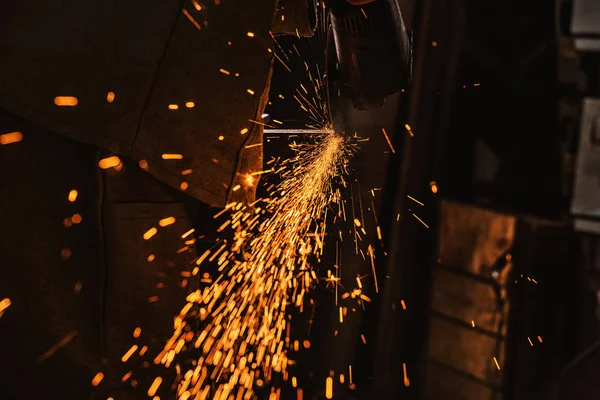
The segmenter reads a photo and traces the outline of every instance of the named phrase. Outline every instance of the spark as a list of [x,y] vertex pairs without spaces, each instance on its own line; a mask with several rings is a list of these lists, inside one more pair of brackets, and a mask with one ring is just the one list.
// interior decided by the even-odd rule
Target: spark
[[68,201],[72,203],[76,201],[78,194],[77,190],[71,190],[68,195]]
[[333,397],[333,380],[331,377],[327,377],[329,378],[326,378],[326,391],[325,395],[327,399],[332,399]]
[[182,235],[181,238],[184,239],[190,235],[195,232],[195,229],[193,228],[189,230]]
[[73,107],[77,105],[78,104],[78,100],[76,97],[72,96],[56,96],[54,100],[55,105],[60,106],[69,107]]
[[370,257],[372,271],[374,279],[375,285],[376,293],[378,293],[378,284],[375,266],[374,260],[375,256],[373,247],[370,244],[368,247],[368,253]]
[[500,370],[501,369],[499,364],[496,358],[497,357],[493,357],[494,362],[498,370]]
[[249,122],[259,125],[271,128],[274,128],[275,126],[262,122],[257,121],[250,119],[249,118]]
[[167,226],[175,223],[176,221],[177,220],[173,217],[168,217],[163,219],[162,218],[159,222],[159,224],[161,227],[165,227]]
[[64,260],[68,260],[71,256],[71,250],[68,248],[63,248],[61,251],[61,258]]
[[[254,386],[261,386],[272,380],[274,373],[285,373],[292,361],[288,359],[289,330],[286,310],[291,306],[302,307],[307,293],[317,280],[311,265],[311,257],[322,250],[325,234],[319,227],[329,205],[339,203],[339,191],[334,190],[334,183],[343,179],[342,165],[352,153],[344,138],[330,132],[317,137],[315,144],[291,146],[297,155],[284,163],[286,178],[272,191],[270,196],[249,205],[230,203],[214,219],[228,212],[232,215],[219,229],[234,228],[233,241],[222,241],[218,249],[207,250],[196,261],[197,266],[207,261],[216,263],[220,274],[205,287],[190,294],[175,323],[174,334],[154,360],[156,364],[171,365],[174,356],[192,347],[200,350],[201,356],[179,383],[178,399],[194,393],[224,399],[233,394],[250,398],[254,395]],[[189,318],[199,319],[204,327],[188,336]],[[195,305],[202,310],[198,313],[191,312]],[[304,346],[309,347],[311,342],[305,341]],[[196,369],[200,375],[194,378]],[[240,189],[238,184],[232,190]]]
[[274,54],[276,58],[288,71],[288,72],[292,72],[291,70],[285,62],[276,54]]
[[423,205],[425,204],[420,201],[409,195],[407,195],[407,199],[408,198],[418,204],[422,206],[425,206]]
[[162,378],[160,377],[156,377],[154,381],[148,391],[148,396],[154,396],[154,395],[158,389],[162,382]]
[[7,308],[11,306],[11,300],[8,298],[6,298],[1,301],[0,302],[0,314],[2,314]]
[[137,351],[138,347],[138,345],[133,345],[123,356],[121,360],[123,363],[127,362],[130,357]]
[[430,183],[430,189],[432,193],[436,194],[438,191],[438,186],[437,182],[433,181],[431,182]]
[[200,30],[202,29],[200,25],[186,9],[182,9],[183,14],[187,17],[190,22],[198,29],[196,30]]
[[429,227],[423,220],[413,213],[411,213],[413,216],[414,217],[423,225],[427,228],[429,228]]
[[138,338],[141,334],[141,330],[142,331],[140,327],[136,327],[134,330],[133,335],[134,338]]
[[386,131],[385,128],[382,128],[382,131],[390,149],[393,154],[395,154],[395,150]]
[[405,387],[409,387],[410,385],[410,381],[407,375],[407,371],[406,364],[404,363],[401,365],[403,366],[403,370],[404,382]]
[[107,102],[112,103],[113,103],[113,102],[115,98],[115,93],[111,91],[112,92],[108,92],[107,97]]
[[100,160],[98,164],[101,169],[107,169],[116,167],[120,165],[121,165],[121,161],[119,157],[115,156],[110,157],[106,158]]
[[165,160],[179,160],[183,159],[183,155],[179,154],[170,154],[166,153],[161,155],[161,158]]
[[0,145],[5,145],[20,142],[23,138],[23,134],[20,132],[10,132],[12,133],[8,133],[0,135]]
[[145,240],[149,240],[151,238],[158,232],[156,228],[154,227],[148,230],[148,231],[144,233],[143,237]]
[[98,372],[94,377],[92,380],[92,386],[98,386],[104,378],[104,374],[102,372]]

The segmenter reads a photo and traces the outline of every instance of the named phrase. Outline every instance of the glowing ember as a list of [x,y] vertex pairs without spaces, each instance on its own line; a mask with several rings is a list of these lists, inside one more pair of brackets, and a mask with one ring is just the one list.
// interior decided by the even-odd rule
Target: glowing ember
[[10,299],[6,298],[1,301],[0,302],[0,314],[4,312],[11,304],[11,303]]
[[161,157],[165,160],[178,160],[183,159],[183,155],[179,154],[162,154]]
[[98,386],[103,379],[104,379],[104,375],[102,372],[98,372],[94,377],[92,380],[92,386]]
[[77,190],[71,190],[68,195],[68,201],[72,203],[76,201],[78,194]]
[[117,166],[121,165],[121,161],[118,156],[114,156],[106,158],[105,158],[99,161],[99,164],[98,164],[101,169],[105,169],[117,167]]
[[77,105],[79,100],[75,97],[71,96],[56,96],[54,100],[55,105],[60,106],[72,107]]
[[160,227],[164,227],[175,223],[176,219],[173,217],[168,217],[163,219],[162,218],[159,222]]
[[5,145],[20,142],[23,138],[23,134],[20,132],[10,132],[12,133],[8,133],[0,135],[0,145]]
[[156,228],[154,227],[148,230],[148,231],[144,233],[143,237],[145,240],[149,240],[151,238],[158,232]]

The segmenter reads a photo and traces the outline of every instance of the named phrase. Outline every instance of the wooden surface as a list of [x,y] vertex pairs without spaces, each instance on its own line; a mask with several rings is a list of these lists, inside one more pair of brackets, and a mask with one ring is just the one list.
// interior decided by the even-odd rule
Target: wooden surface
[[474,274],[487,275],[489,268],[500,255],[510,248],[514,239],[516,218],[480,208],[444,201],[441,205],[440,212],[441,218],[438,233],[438,261],[445,265],[463,269]]
[[[437,268],[433,273],[431,309],[445,315],[454,317],[469,325],[474,323],[476,327],[494,333],[499,332],[505,335],[506,331],[506,325],[501,327],[497,311],[496,294],[492,286],[474,279],[456,274],[451,271]],[[508,304],[504,305],[504,314],[508,313]]]
[[[425,399],[460,399],[469,400],[492,399],[502,393],[498,390],[502,385],[506,341],[505,336],[509,310],[506,288],[507,281],[512,265],[510,261],[497,279],[492,278],[491,267],[514,245],[516,218],[484,209],[452,202],[444,201],[441,205],[437,249],[437,263],[432,267],[431,293]],[[501,369],[496,366],[495,357]]]

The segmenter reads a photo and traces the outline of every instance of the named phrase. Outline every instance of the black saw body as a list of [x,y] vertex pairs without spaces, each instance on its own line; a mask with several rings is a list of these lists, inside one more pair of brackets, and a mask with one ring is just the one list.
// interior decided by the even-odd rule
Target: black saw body
[[380,108],[387,97],[405,88],[412,78],[412,34],[405,26],[397,0],[378,0],[362,6],[353,6],[345,0],[331,0],[327,3],[329,10],[329,18],[327,44],[327,77],[331,118],[335,126],[341,123],[341,108],[350,101],[355,110],[370,110]]

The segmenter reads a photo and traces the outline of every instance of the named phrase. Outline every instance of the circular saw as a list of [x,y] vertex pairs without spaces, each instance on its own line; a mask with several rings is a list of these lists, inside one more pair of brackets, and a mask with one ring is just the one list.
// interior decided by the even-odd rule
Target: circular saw
[[412,34],[405,26],[398,0],[328,0],[326,4],[328,11],[326,54],[326,65],[330,116],[336,130],[342,130],[344,110],[350,103],[355,110],[370,110],[380,108],[387,97],[402,90],[410,82],[412,75]]

